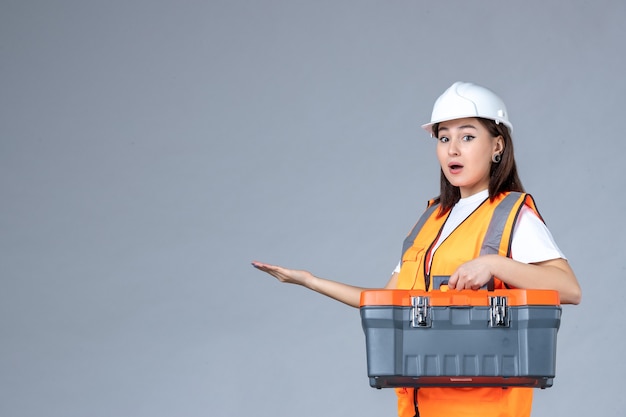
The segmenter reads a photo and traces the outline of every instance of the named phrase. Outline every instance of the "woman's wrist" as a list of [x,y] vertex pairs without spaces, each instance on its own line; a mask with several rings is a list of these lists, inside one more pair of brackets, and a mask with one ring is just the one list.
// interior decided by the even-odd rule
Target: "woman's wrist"
[[310,273],[307,277],[306,276],[302,285],[307,288],[314,291],[318,291],[319,289],[319,284],[320,278]]

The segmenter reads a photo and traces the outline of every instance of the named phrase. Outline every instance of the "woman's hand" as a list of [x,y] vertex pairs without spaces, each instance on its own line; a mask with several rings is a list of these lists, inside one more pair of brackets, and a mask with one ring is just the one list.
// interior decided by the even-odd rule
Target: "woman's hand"
[[580,286],[567,260],[559,258],[531,264],[522,263],[506,257],[492,254],[478,257],[459,266],[450,277],[448,285],[449,289],[479,289],[489,281],[493,275],[511,287],[523,289],[548,289],[558,291],[561,304],[580,304],[582,294]]
[[490,255],[484,255],[469,261],[459,266],[455,272],[450,277],[448,283],[449,289],[458,289],[456,290],[468,289],[477,290],[481,288],[490,281],[493,275],[492,270],[492,266],[490,262]]
[[274,265],[267,264],[255,261],[253,261],[252,266],[275,277],[281,282],[301,285],[306,286],[314,277],[309,271],[290,269]]
[[[253,261],[252,266],[275,277],[281,282],[301,285],[309,289],[332,298],[348,305],[358,308],[360,304],[360,295],[364,288],[354,286],[318,277],[307,271],[284,268],[279,266],[262,263],[257,261]],[[393,274],[392,281],[397,278],[397,274]]]

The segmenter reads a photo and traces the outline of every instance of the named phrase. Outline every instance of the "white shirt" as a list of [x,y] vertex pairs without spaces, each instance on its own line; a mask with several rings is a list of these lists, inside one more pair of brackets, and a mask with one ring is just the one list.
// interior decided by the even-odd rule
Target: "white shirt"
[[[514,260],[525,263],[533,263],[560,258],[567,259],[558,247],[547,227],[530,207],[523,205],[514,228],[512,240],[511,255]],[[459,200],[452,209],[450,214],[445,223],[441,234],[433,249],[433,254],[439,246],[456,228],[462,222],[489,196],[487,189],[471,196]],[[394,272],[400,272],[401,261],[396,267]]]

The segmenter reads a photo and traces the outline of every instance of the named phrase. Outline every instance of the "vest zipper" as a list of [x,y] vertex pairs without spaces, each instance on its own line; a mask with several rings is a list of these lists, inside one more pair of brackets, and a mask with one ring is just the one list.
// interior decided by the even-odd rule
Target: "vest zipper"
[[[434,258],[434,253],[431,252],[435,244],[439,239],[441,235],[444,226],[442,225],[436,237],[430,245],[427,252],[424,258],[424,272],[425,290],[429,292],[431,273],[430,267],[432,264],[432,258]],[[444,223],[445,226],[445,220]]]

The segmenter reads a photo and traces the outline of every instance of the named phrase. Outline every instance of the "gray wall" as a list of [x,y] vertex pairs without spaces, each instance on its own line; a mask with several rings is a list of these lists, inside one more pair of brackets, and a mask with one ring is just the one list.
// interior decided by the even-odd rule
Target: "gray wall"
[[580,307],[565,306],[559,337],[557,375],[554,387],[536,393],[533,416],[584,415],[623,416],[626,398],[622,393],[625,271],[624,128],[626,5],[620,1],[521,2],[324,1],[50,1],[2,0],[0,12],[0,415],[9,417],[214,416],[394,416],[395,393],[368,387],[364,339],[357,311],[303,289],[279,283],[249,266],[253,259],[310,269],[319,275],[367,287],[383,286],[397,261],[402,239],[439,186],[434,144],[418,126],[428,120],[434,99],[455,80],[471,81],[488,86],[504,98],[511,112],[520,174],[581,281],[585,295]]

